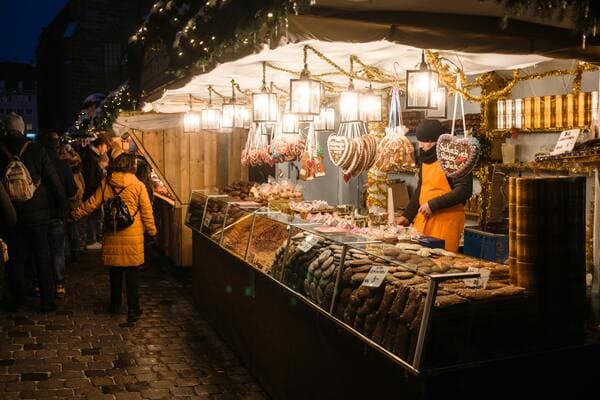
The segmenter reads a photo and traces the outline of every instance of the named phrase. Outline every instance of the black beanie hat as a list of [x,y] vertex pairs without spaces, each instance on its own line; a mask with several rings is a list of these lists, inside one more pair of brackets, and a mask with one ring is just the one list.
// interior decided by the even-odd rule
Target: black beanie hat
[[416,136],[419,141],[424,142],[436,142],[442,133],[442,126],[439,120],[430,119],[426,119],[419,123],[416,129]]

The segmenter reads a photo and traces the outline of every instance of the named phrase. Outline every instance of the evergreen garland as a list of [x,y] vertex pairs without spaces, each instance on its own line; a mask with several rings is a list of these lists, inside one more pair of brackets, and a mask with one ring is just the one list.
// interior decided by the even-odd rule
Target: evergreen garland
[[582,35],[583,45],[585,48],[585,38],[591,36],[596,36],[597,27],[600,21],[600,1],[596,0],[494,0],[499,4],[503,6],[505,10],[503,25],[507,26],[509,16],[518,16],[530,11],[532,11],[541,18],[548,19],[558,18],[561,21],[566,18],[574,19],[574,28],[578,34]]

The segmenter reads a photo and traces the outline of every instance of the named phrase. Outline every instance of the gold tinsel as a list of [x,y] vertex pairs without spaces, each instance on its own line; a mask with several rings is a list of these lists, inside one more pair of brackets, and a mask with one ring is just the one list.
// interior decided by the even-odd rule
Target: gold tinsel
[[[581,90],[582,72],[595,71],[600,68],[594,65],[582,62],[578,62],[574,69],[562,69],[542,72],[534,74],[522,75],[520,70],[513,70],[512,78],[503,88],[478,96],[472,95],[469,91],[477,87],[484,87],[490,83],[492,78],[491,74],[487,73],[478,76],[473,83],[468,83],[467,78],[463,71],[451,72],[450,67],[438,54],[427,50],[426,53],[427,59],[432,69],[438,72],[440,81],[453,92],[460,92],[468,101],[484,103],[508,97],[517,83],[528,80],[542,79],[548,77],[556,77],[566,75],[574,75],[573,86],[573,94],[578,94]],[[458,88],[456,84],[456,73],[458,73],[462,84],[462,88]]]

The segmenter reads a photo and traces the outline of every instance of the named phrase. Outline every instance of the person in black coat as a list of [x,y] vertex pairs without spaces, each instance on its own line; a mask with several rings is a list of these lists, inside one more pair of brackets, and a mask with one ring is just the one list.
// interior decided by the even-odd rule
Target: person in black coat
[[10,199],[7,192],[2,184],[0,184],[0,237],[2,237],[3,232],[7,231],[15,225],[17,221],[17,217],[16,212]]
[[[54,278],[56,296],[60,298],[64,297],[66,293],[65,282],[65,271],[66,267],[65,254],[65,220],[64,216],[56,211],[62,208],[53,203],[54,213],[49,224],[49,242]],[[65,190],[66,196],[70,198],[77,193],[77,188],[72,171],[68,163],[59,158],[60,140],[58,133],[54,132],[50,132],[39,137],[39,141],[44,147],[48,155],[54,166],[58,176]]]
[[[82,172],[85,184],[85,188],[82,201],[85,202],[95,193],[104,178],[104,171],[100,164],[101,156],[107,154],[109,142],[104,136],[100,136],[82,150]],[[102,213],[100,208],[85,218],[86,232],[86,249],[98,250],[102,247],[98,241],[99,234],[98,229]]]
[[[0,171],[4,171],[11,159],[5,154],[18,155],[27,143],[27,147],[20,158],[27,169],[37,187],[32,198],[22,202],[12,202],[17,214],[18,221],[16,225],[7,235],[7,241],[10,259],[7,266],[8,296],[4,304],[5,308],[11,311],[16,311],[22,305],[24,298],[24,272],[28,254],[34,257],[38,276],[40,280],[40,294],[41,306],[40,311],[45,312],[55,310],[54,293],[52,285],[50,255],[48,241],[48,226],[50,221],[55,213],[64,214],[68,211],[67,207],[68,203],[63,187],[52,163],[43,147],[38,143],[30,142],[24,135],[24,123],[22,117],[11,112],[5,119],[6,135],[0,139],[3,149],[0,153]],[[53,204],[58,208],[54,209]]]

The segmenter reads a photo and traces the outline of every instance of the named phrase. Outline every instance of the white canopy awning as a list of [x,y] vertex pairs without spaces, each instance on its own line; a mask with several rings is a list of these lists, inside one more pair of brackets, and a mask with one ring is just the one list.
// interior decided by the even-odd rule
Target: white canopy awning
[[[421,59],[421,49],[384,40],[379,40],[364,43],[312,40],[291,44],[281,45],[275,49],[266,48],[262,51],[219,66],[207,73],[196,76],[181,88],[165,91],[161,98],[144,106],[144,111],[152,111],[162,113],[184,112],[188,110],[189,96],[191,94],[197,107],[208,99],[208,87],[210,86],[228,98],[231,96],[231,79],[235,80],[243,90],[258,91],[261,85],[262,69],[262,62],[266,61],[286,70],[301,71],[303,66],[303,45],[308,44],[320,51],[328,58],[345,69],[349,70],[349,55],[355,55],[366,64],[377,67],[390,73],[396,73],[403,81],[407,69],[414,69]],[[502,70],[528,67],[551,59],[537,55],[516,55],[456,52],[441,50],[439,54],[461,65],[467,74],[477,74],[494,70]],[[336,71],[332,66],[309,51],[308,58],[308,66],[311,73],[316,75]],[[268,68],[266,76],[267,82],[273,81],[275,85],[289,91],[289,80],[295,76],[289,73]],[[340,75],[327,75],[324,79],[340,87],[348,85],[348,76]],[[359,89],[369,86],[368,82],[355,81],[355,87]],[[221,104],[221,99],[213,95],[213,103]],[[373,88],[383,88],[385,84],[373,84]],[[237,92],[238,97],[244,97]]]
[[154,131],[175,128],[181,125],[181,115],[172,113],[170,114],[148,113],[132,115],[121,114],[113,124],[113,129],[117,136],[121,136],[126,132],[130,130],[145,131]]

